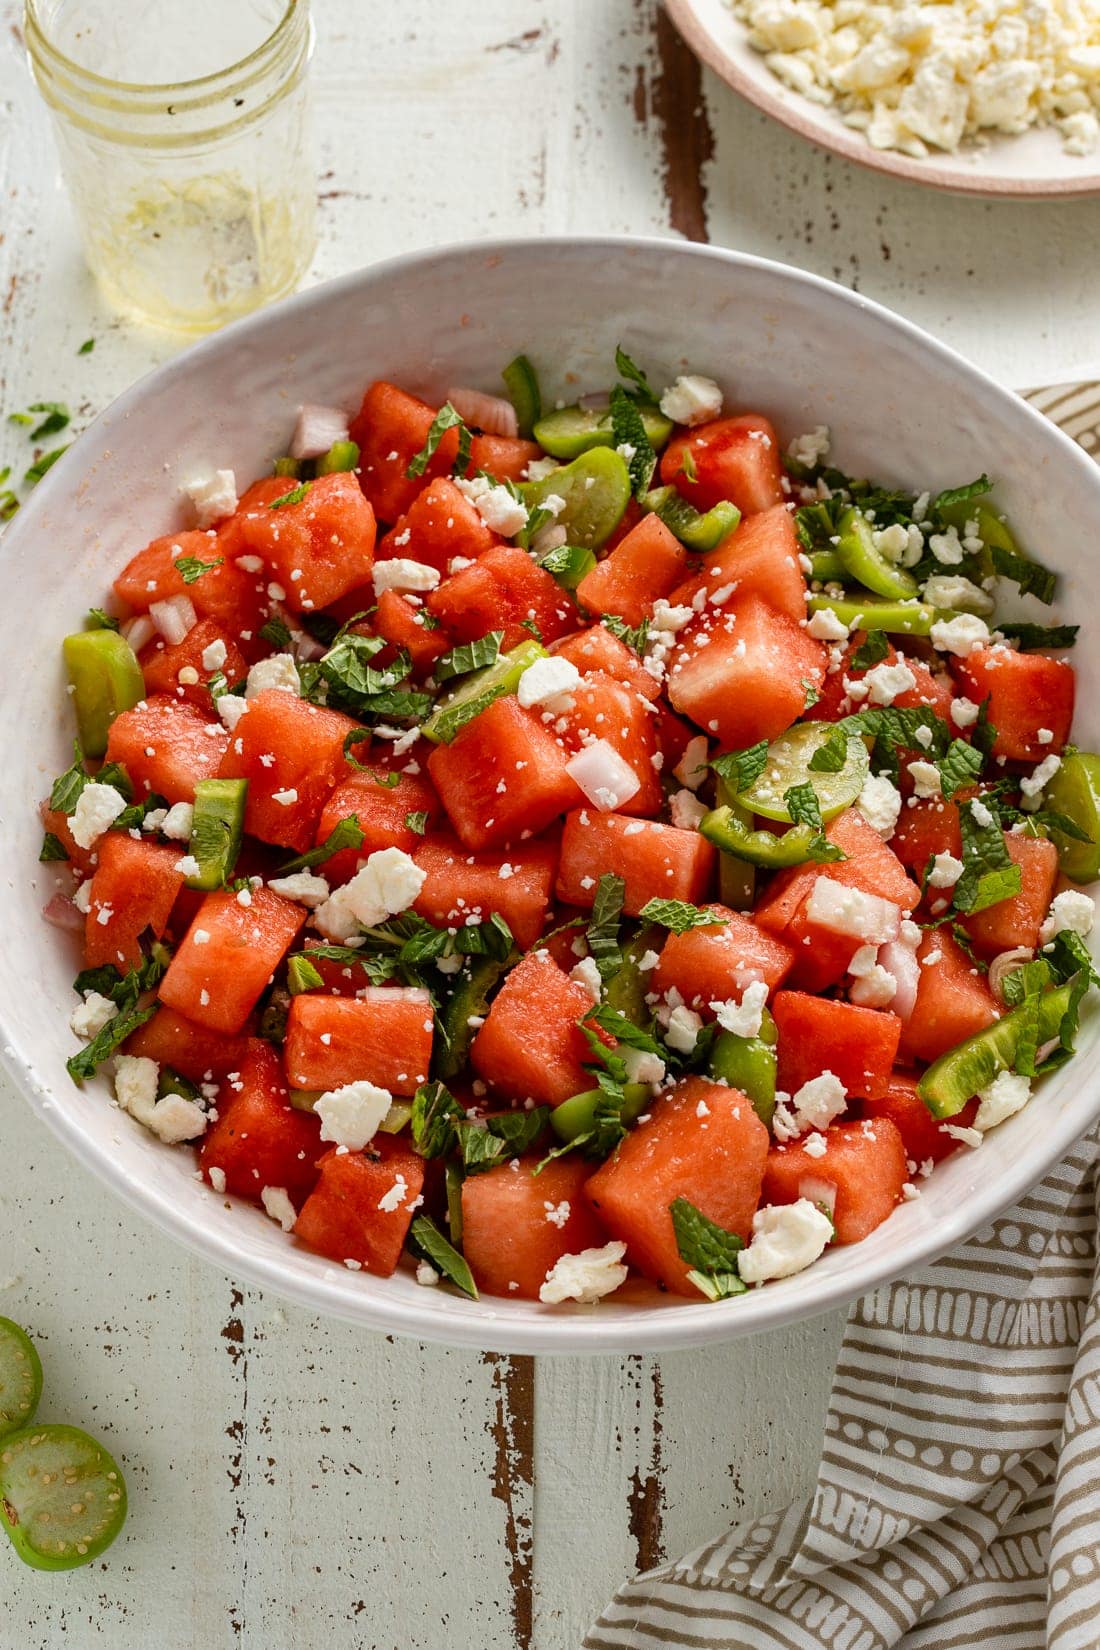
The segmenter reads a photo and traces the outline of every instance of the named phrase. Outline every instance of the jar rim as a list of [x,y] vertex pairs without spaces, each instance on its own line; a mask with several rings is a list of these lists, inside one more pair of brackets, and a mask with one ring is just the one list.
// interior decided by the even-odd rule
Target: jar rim
[[212,99],[221,90],[229,89],[242,75],[253,75],[266,58],[273,56],[280,50],[295,20],[304,14],[308,17],[308,0],[286,0],[285,7],[271,32],[246,55],[209,74],[177,82],[148,82],[119,80],[96,73],[70,57],[52,41],[40,14],[40,0],[24,0],[24,19],[27,32],[27,47],[32,57],[37,55],[51,59],[54,68],[105,93],[161,98],[166,94],[198,94],[198,100]]

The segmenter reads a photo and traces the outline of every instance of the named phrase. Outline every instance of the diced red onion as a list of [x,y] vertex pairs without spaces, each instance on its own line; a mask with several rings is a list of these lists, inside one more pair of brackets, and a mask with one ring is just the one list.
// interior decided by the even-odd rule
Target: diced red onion
[[149,610],[149,617],[169,645],[181,644],[197,623],[197,614],[190,599],[182,594],[152,604]]
[[448,390],[447,399],[467,424],[488,434],[516,439],[519,433],[517,415],[511,402],[501,397],[492,396],[469,388],[459,387]]
[[1006,976],[1032,960],[1033,952],[1031,948],[1020,946],[999,953],[990,963],[988,979],[989,986],[994,995],[1001,1003],[1005,1003],[1003,988]]
[[607,740],[597,739],[575,754],[566,765],[566,769],[589,801],[602,812],[614,811],[636,794],[641,785],[638,776],[617,750]]
[[603,412],[609,408],[610,401],[608,391],[588,393],[580,397],[577,404],[582,410]]
[[1061,1045],[1061,1039],[1057,1037],[1046,1042],[1036,1050],[1035,1059],[1036,1066],[1041,1066]]
[[904,1022],[908,1021],[914,1009],[921,976],[921,967],[913,949],[901,941],[891,941],[881,947],[877,954],[877,962],[893,976],[896,982],[895,995],[888,1005],[891,1012],[895,1014]]
[[325,455],[335,443],[348,440],[348,415],[340,409],[319,404],[307,404],[301,407],[289,448],[290,456],[299,460],[314,459]]
[[804,1175],[798,1182],[798,1196],[826,1209],[831,1218],[834,1214],[837,1198],[837,1188],[834,1183],[812,1175]]
[[138,614],[120,625],[120,631],[136,655],[154,638],[157,628],[148,614]]
[[46,922],[60,929],[72,932],[82,932],[85,926],[85,917],[69,896],[56,892],[43,908],[42,915]]

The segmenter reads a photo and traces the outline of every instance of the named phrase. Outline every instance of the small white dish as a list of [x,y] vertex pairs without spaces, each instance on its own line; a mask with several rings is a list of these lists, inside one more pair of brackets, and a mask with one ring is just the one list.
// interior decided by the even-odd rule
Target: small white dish
[[[666,240],[564,239],[487,243],[409,254],[291,298],[198,344],[130,389],[92,425],[34,492],[2,540],[6,617],[0,732],[4,761],[5,878],[0,879],[0,1047],[3,1063],[36,1112],[71,1152],[130,1207],[226,1273],[369,1328],[486,1349],[534,1353],[653,1352],[731,1339],[841,1305],[933,1259],[1019,1198],[1100,1115],[1100,1015],[1086,1014],[1078,1057],[976,1151],[961,1150],[862,1244],[830,1252],[808,1272],[723,1304],[672,1299],[635,1285],[596,1308],[558,1308],[485,1297],[477,1303],[416,1284],[408,1271],[386,1281],[347,1271],[296,1245],[257,1209],[219,1197],[195,1179],[193,1153],[164,1147],[111,1104],[104,1079],[77,1091],[64,1068],[77,1043],[68,1030],[77,947],[40,917],[57,869],[35,863],[42,838],[35,805],[70,759],[72,734],[59,643],[108,592],[113,573],[150,538],[181,525],[180,483],[215,466],[234,466],[241,481],[265,472],[305,400],[355,407],[369,379],[385,375],[432,396],[459,382],[495,390],[498,369],[522,349],[535,360],[549,396],[606,386],[619,341],[663,384],[688,367],[718,377],[732,405],[768,412],[787,438],[823,422],[833,427],[837,463],[891,481],[936,489],[990,471],[1022,541],[1065,577],[1061,612],[1088,621],[1100,516],[1100,469],[1040,414],[913,325],[841,287],[765,260]],[[1100,748],[1100,650],[1086,635],[1078,651],[1080,744]]]
[[862,133],[845,125],[836,110],[819,105],[787,86],[768,67],[763,56],[749,44],[747,28],[733,13],[726,0],[665,0],[666,8],[691,49],[742,97],[806,139],[865,167],[936,188],[976,196],[1036,199],[1083,196],[1100,192],[1100,151],[1080,157],[1065,153],[1060,133],[1053,127],[1033,128],[1017,136],[992,134],[980,144],[969,143],[955,153],[933,151],[925,159],[873,148]]

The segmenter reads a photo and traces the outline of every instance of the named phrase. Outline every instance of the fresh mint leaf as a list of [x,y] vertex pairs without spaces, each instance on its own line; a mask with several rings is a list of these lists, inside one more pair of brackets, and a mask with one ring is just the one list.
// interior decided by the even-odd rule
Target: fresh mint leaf
[[991,492],[993,484],[989,477],[983,473],[978,479],[970,483],[941,491],[931,503],[931,513],[938,514],[946,508],[984,496]]
[[470,1299],[479,1300],[479,1294],[470,1269],[465,1259],[428,1216],[419,1214],[412,1219],[409,1232],[409,1247]]
[[127,806],[115,821],[112,829],[129,831],[142,828],[148,813],[161,809],[167,809],[169,805],[166,799],[157,793],[151,793],[139,802]]
[[432,672],[437,682],[442,683],[480,669],[494,665],[499,657],[504,631],[492,631],[480,639],[456,646],[435,663]]
[[619,933],[625,894],[625,880],[617,874],[608,872],[602,874],[597,885],[591,916],[586,928],[586,938],[589,951],[599,971],[601,980],[605,986],[622,966],[622,953],[619,942]]
[[671,899],[654,898],[648,901],[639,914],[639,920],[652,922],[667,928],[675,934],[681,934],[698,927],[711,926],[720,926],[722,920],[714,912],[700,908],[688,902]]
[[751,788],[767,766],[769,747],[767,740],[761,740],[757,744],[739,751],[729,752],[714,759],[710,765],[735,794],[739,794]]
[[617,450],[628,449],[622,455],[626,460],[635,499],[641,500],[648,490],[656,467],[657,458],[649,439],[642,416],[634,399],[620,386],[615,386],[611,392],[610,405],[613,441]]
[[405,813],[405,827],[421,837],[425,835],[430,815],[427,810],[422,810]]
[[603,613],[600,622],[610,633],[640,655],[644,652],[649,633],[649,621],[645,617],[637,627],[631,627],[618,615]]
[[53,832],[45,831],[42,846],[38,857],[40,862],[68,861],[68,853],[64,845]]
[[800,679],[804,694],[803,710],[808,711],[820,701],[821,693],[814,683],[805,678]]
[[1031,623],[1018,623],[1002,622],[997,625],[998,631],[1007,638],[1015,640],[1021,652],[1044,650],[1059,650],[1071,648],[1074,644],[1080,627],[1076,625],[1065,625],[1046,627]]
[[989,713],[990,695],[980,702],[978,718],[971,731],[971,742],[987,759],[991,756],[997,736],[997,729],[989,722]]
[[625,1014],[608,1003],[594,1004],[585,1017],[585,1021],[598,1026],[615,1038],[623,1046],[643,1052],[653,1053],[663,1057],[664,1052],[654,1036],[649,1032],[634,1024]]
[[193,585],[200,578],[210,571],[224,563],[224,558],[218,558],[209,562],[205,562],[197,558],[191,557],[181,557],[175,561],[174,566],[186,585]]
[[677,1197],[669,1206],[680,1259],[691,1269],[692,1280],[701,1291],[712,1299],[724,1299],[747,1291],[738,1273],[737,1258],[744,1246],[740,1237],[716,1224],[685,1197]]
[[784,801],[793,825],[806,825],[818,832],[822,832],[824,828],[819,799],[811,782],[807,781],[789,787],[784,794]]
[[105,629],[118,632],[120,628],[120,622],[118,618],[107,613],[102,609],[94,607],[88,610],[87,621],[87,627],[94,629]]
[[865,639],[853,653],[850,663],[850,669],[858,671],[864,671],[880,663],[888,656],[890,645],[886,632],[882,631],[871,631],[866,634]]
[[984,760],[982,752],[970,743],[960,739],[954,739],[939,763],[943,798],[949,800],[960,790],[971,786],[980,778]]
[[454,938],[454,949],[460,956],[487,956],[498,962],[505,962],[514,948],[514,937],[506,920],[500,913],[492,913],[488,919],[482,923],[460,926]]
[[1057,576],[1038,563],[1018,552],[994,545],[990,550],[995,573],[1016,583],[1024,596],[1030,594],[1046,605],[1050,605],[1054,600],[1057,588]]
[[[577,1023],[593,1057],[593,1062],[586,1062],[584,1068],[594,1076],[599,1086],[622,1086],[627,1080],[627,1069],[621,1057],[598,1034],[596,1027],[597,1022],[589,1023],[592,1018],[591,1009]],[[611,1085],[604,1085],[609,1077]]]
[[[408,464],[405,474],[408,479],[417,479],[424,475],[444,436],[451,428],[466,430],[465,422],[449,401],[442,406],[431,424],[425,444],[418,454]],[[469,448],[467,448],[467,469]]]
[[434,1081],[418,1088],[412,1101],[411,1134],[414,1149],[426,1159],[449,1156],[458,1143],[457,1124],[465,1122],[465,1111],[443,1083]]
[[1022,882],[1020,868],[1009,857],[994,798],[986,797],[978,802],[993,815],[991,824],[982,824],[974,813],[974,802],[959,808],[964,870],[954,887],[953,909],[971,915],[1021,892]]
[[267,620],[259,632],[260,638],[265,641],[277,651],[288,651],[292,639],[290,630],[283,619],[276,616]]
[[86,1046],[66,1062],[66,1069],[78,1086],[93,1076],[100,1065],[115,1053],[125,1040],[156,1013],[159,1005],[155,1003],[143,1008],[135,1006],[120,1012],[108,1022]]
[[616,348],[615,357],[616,370],[625,382],[634,384],[641,393],[643,400],[656,405],[657,399],[644,372],[619,344]]
[[323,989],[324,983],[323,977],[308,956],[301,952],[290,957],[287,966],[287,984],[291,996]]
[[489,1117],[484,1124],[465,1122],[458,1125],[458,1136],[464,1166],[468,1175],[490,1169],[528,1151],[546,1127],[550,1110],[547,1105],[527,1111],[522,1110]]
[[51,810],[71,815],[86,785],[91,781],[84,768],[84,756],[79,741],[74,741],[74,763],[53,782],[49,803]]
[[364,833],[356,815],[352,814],[340,820],[327,837],[323,843],[287,862],[277,873],[280,878],[315,868],[343,850],[360,848],[364,840]]
[[312,483],[304,480],[301,484],[290,490],[269,504],[269,509],[275,510],[290,506],[296,505],[304,500],[310,491]]
[[808,767],[811,772],[822,773],[838,773],[844,769],[848,757],[848,734],[837,723],[822,744],[813,752],[808,762]]
[[1080,972],[1084,972],[1090,983],[1100,985],[1100,975],[1082,938],[1071,930],[1061,930],[1044,949],[1044,958],[1048,961],[1056,979],[1060,982],[1064,982]]

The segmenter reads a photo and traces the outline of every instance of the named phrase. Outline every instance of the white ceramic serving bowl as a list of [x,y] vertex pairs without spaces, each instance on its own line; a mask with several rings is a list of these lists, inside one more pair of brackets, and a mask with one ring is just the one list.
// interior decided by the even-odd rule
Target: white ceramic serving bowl
[[[195,1180],[192,1152],[164,1147],[110,1104],[103,1080],[78,1091],[66,1076],[75,945],[40,919],[58,868],[36,864],[41,836],[35,805],[70,758],[72,733],[59,642],[107,594],[113,573],[150,538],[181,525],[180,482],[213,466],[233,466],[241,479],[263,473],[282,449],[303,399],[356,406],[367,381],[382,374],[433,397],[457,383],[497,389],[499,367],[523,349],[537,362],[549,398],[607,386],[619,340],[662,385],[686,367],[718,376],[732,405],[770,413],[786,438],[823,422],[832,426],[838,463],[885,480],[935,489],[990,471],[1022,540],[1065,576],[1064,616],[1086,620],[1100,520],[1100,468],[1033,410],[915,327],[840,287],[764,260],[667,241],[597,239],[499,242],[406,255],[290,299],[197,345],[132,388],[98,419],[37,489],[3,539],[6,631],[0,741],[4,749],[6,872],[0,887],[0,1014],[4,1063],[38,1115],[127,1204],[225,1272],[367,1327],[486,1349],[531,1352],[653,1351],[732,1338],[843,1304],[941,1253],[1017,1199],[1100,1114],[1100,1028],[1088,1019],[1078,1058],[975,1152],[961,1150],[863,1244],[830,1252],[808,1272],[725,1304],[670,1299],[635,1285],[599,1307],[567,1309],[485,1297],[477,1304],[400,1274],[387,1281],[348,1271],[297,1246],[257,1209],[221,1198]],[[1079,742],[1100,745],[1100,649],[1080,647]]]
[[747,26],[735,16],[727,0],[665,0],[666,8],[693,51],[731,87],[756,107],[811,142],[872,170],[955,193],[1020,200],[1077,197],[1100,193],[1100,151],[1078,156],[1066,152],[1060,132],[1052,126],[1034,127],[1019,135],[986,132],[981,143],[968,142],[956,152],[932,150],[923,158],[872,147],[863,133],[846,125],[835,107],[823,106],[788,86],[771,71],[763,55],[750,46]]

